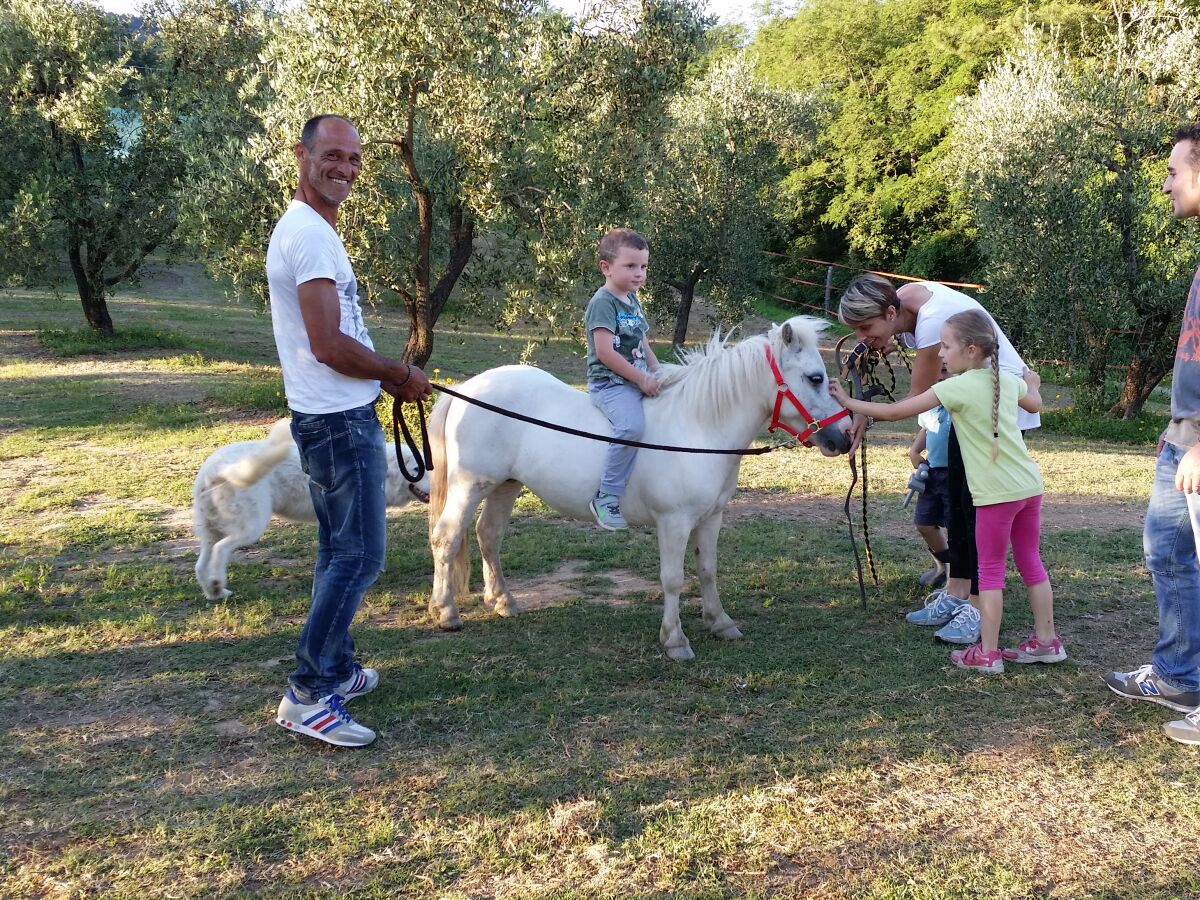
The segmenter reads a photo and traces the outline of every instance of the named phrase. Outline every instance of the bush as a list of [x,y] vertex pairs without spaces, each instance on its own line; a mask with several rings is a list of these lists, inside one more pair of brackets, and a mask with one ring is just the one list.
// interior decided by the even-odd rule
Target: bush
[[1041,417],[1042,427],[1047,432],[1074,436],[1089,439],[1104,440],[1130,444],[1154,445],[1162,431],[1165,423],[1162,416],[1152,416],[1144,413],[1131,420],[1114,419],[1093,413],[1088,413],[1076,408],[1068,408],[1064,410],[1043,410]]

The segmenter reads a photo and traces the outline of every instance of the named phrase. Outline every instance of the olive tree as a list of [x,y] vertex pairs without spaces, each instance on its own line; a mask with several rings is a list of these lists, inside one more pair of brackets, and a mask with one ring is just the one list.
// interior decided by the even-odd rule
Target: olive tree
[[70,0],[9,0],[0,11],[0,124],[10,143],[0,162],[0,274],[10,280],[28,283],[54,277],[65,255],[88,325],[104,335],[114,332],[107,300],[114,287],[135,277],[148,256],[171,241],[178,223],[179,201],[187,167],[186,136],[203,132],[234,87],[257,28],[258,8],[237,0],[194,0],[150,10],[142,28],[136,31],[94,5]]
[[[1160,190],[1173,127],[1200,103],[1200,26],[1184,9],[1169,2],[1118,11],[1102,45],[1090,57],[1066,52],[1051,33],[1028,28],[1022,43],[983,80],[977,96],[962,105],[949,160],[974,211],[994,296],[992,305],[1021,349],[1082,363],[1086,371],[1085,403],[1109,405],[1110,415],[1135,417],[1156,384],[1170,371],[1187,281],[1194,264],[1194,247],[1172,217]],[[1104,393],[1106,369],[1113,362],[1127,364],[1124,386],[1115,401]]]
[[653,252],[651,272],[660,317],[664,308],[675,315],[674,345],[684,343],[696,287],[702,281],[722,320],[736,321],[743,317],[749,300],[771,275],[765,249],[781,232],[781,214],[776,199],[789,152],[815,141],[814,101],[798,93],[771,88],[756,76],[745,56],[738,54],[717,63],[671,103],[662,152],[650,169],[647,192],[647,217]]
[[233,178],[199,221],[214,267],[262,294],[261,263],[271,223],[295,187],[295,160],[291,150],[306,118],[327,111],[354,121],[364,141],[364,169],[338,223],[368,299],[399,302],[411,324],[404,358],[424,365],[433,350],[433,329],[456,287],[464,285],[472,298],[504,316],[514,309],[538,310],[537,292],[567,293],[580,272],[581,248],[633,195],[662,126],[658,111],[682,82],[702,30],[697,14],[687,0],[618,0],[598,5],[580,22],[547,10],[535,0],[429,3],[412,0],[309,0],[278,17],[261,56],[267,83],[256,129],[234,152]]

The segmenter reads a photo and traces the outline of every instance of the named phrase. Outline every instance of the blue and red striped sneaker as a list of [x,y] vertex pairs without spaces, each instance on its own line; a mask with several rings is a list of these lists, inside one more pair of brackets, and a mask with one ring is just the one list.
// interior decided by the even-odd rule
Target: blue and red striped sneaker
[[359,747],[368,745],[376,739],[376,732],[354,721],[344,706],[344,699],[340,694],[334,693],[310,703],[301,703],[290,687],[280,701],[276,721],[281,727],[337,746],[348,747]]
[[349,678],[340,684],[336,691],[347,702],[355,698],[371,692],[379,685],[380,675],[376,669],[363,667],[357,661],[354,665],[354,671]]

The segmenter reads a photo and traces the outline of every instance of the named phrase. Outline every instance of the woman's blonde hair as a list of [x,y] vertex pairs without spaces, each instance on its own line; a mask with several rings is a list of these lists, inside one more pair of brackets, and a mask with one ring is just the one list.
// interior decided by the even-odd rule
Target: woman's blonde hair
[[985,359],[990,358],[993,390],[992,420],[993,444],[991,459],[995,461],[999,453],[999,433],[998,428],[1000,392],[999,347],[999,338],[994,324],[987,314],[978,310],[967,310],[948,317],[945,322],[962,345],[977,347]]
[[869,273],[855,277],[845,289],[840,300],[838,314],[842,323],[851,326],[885,315],[889,307],[899,307],[900,302],[895,289],[889,280],[881,276]]

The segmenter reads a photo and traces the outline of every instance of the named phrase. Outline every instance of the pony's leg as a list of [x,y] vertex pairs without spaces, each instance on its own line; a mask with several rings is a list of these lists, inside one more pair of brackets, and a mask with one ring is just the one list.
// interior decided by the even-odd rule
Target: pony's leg
[[466,589],[464,574],[469,574],[469,565],[464,565],[462,555],[466,553],[467,532],[476,508],[491,489],[492,485],[459,484],[449,487],[447,501],[431,534],[431,548],[434,565],[433,587],[429,603],[429,614],[437,620],[440,629],[454,631],[461,630],[462,622],[457,606],[457,599]]
[[736,625],[723,609],[717,589],[717,542],[723,519],[723,513],[719,512],[699,522],[694,532],[697,555],[697,567],[701,590],[703,622],[714,636],[729,640],[741,638],[742,634]]
[[687,521],[673,517],[659,519],[657,530],[660,555],[660,574],[663,590],[663,618],[660,630],[660,641],[670,659],[677,661],[694,660],[694,654],[682,629],[679,613],[680,596],[684,580],[684,557],[691,527]]
[[515,501],[522,488],[522,483],[515,481],[507,481],[502,484],[485,499],[476,527],[476,534],[480,550],[484,578],[485,602],[491,605],[498,615],[508,617],[516,615],[519,609],[507,587],[501,566],[500,549],[506,526],[510,518]]

